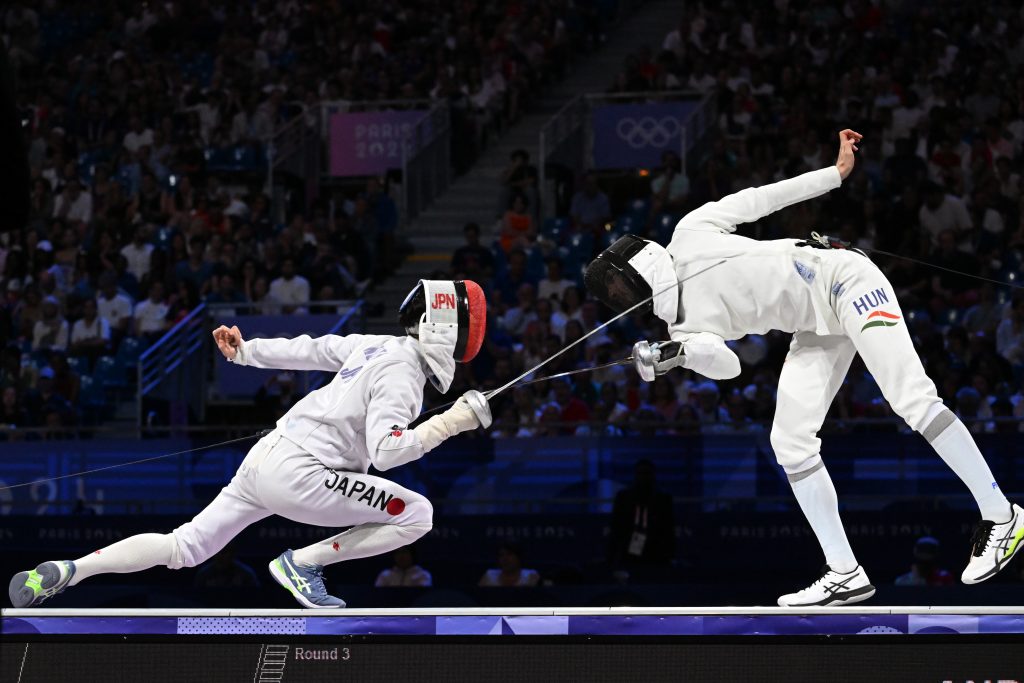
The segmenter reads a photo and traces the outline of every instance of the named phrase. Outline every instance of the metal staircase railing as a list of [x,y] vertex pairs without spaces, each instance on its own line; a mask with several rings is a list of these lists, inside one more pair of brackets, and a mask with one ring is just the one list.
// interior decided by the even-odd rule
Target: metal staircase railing
[[170,401],[181,401],[192,407],[202,421],[205,414],[204,387],[205,365],[211,340],[208,330],[206,304],[200,304],[140,356],[137,370],[138,384],[137,399],[138,403],[137,418],[140,429],[145,425],[144,406],[145,398],[155,398]]

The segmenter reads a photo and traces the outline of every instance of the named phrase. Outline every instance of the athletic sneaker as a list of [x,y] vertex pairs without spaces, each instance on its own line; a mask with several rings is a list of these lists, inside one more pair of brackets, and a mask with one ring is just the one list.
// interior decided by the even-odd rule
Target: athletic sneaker
[[1004,523],[996,523],[985,519],[976,524],[971,540],[972,551],[969,563],[962,575],[962,581],[966,584],[976,584],[993,576],[1006,566],[1020,548],[1024,546],[1024,510],[1016,504],[1011,504],[1010,519]]
[[31,607],[40,604],[47,599],[62,592],[66,587],[75,573],[75,564],[70,561],[53,561],[40,564],[34,571],[20,572],[13,577],[9,585],[9,597],[13,606],[17,608]]
[[329,594],[325,586],[323,578],[323,567],[318,565],[311,567],[296,564],[293,560],[293,552],[290,548],[269,564],[270,573],[277,582],[288,590],[299,603],[308,608],[346,608],[346,603],[342,600]]
[[873,596],[875,591],[863,569],[859,566],[851,572],[845,574],[834,571],[827,564],[823,569],[823,575],[810,586],[798,592],[781,596],[778,600],[778,604],[783,607],[830,606],[851,604],[861,602]]

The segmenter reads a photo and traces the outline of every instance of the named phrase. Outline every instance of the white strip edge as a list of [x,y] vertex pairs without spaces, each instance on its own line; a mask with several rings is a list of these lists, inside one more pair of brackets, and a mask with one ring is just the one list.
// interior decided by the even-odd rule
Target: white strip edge
[[836,608],[726,607],[601,607],[557,608],[553,607],[517,608],[453,608],[343,609],[129,609],[105,608],[88,609],[12,608],[0,609],[0,616],[7,618],[30,617],[71,618],[102,617],[253,618],[416,617],[492,616],[728,616],[865,615],[937,614],[950,615],[1024,615],[1024,606],[889,606],[881,607],[849,606]]

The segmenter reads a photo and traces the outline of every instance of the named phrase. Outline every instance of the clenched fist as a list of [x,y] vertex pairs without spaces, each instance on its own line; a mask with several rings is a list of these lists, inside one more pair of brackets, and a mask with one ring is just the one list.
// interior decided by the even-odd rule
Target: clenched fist
[[858,150],[857,143],[862,139],[862,135],[850,129],[845,129],[839,133],[840,147],[836,165],[843,180],[847,178],[853,170],[855,162],[855,158],[854,153]]
[[232,361],[235,359],[239,348],[244,341],[240,332],[237,326],[229,328],[223,325],[213,331],[213,336],[218,348],[227,360]]

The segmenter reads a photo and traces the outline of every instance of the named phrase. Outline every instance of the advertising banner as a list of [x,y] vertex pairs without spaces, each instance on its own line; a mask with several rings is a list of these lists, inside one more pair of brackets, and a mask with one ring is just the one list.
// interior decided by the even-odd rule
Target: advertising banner
[[401,111],[382,111],[338,113],[331,115],[329,133],[329,169],[332,176],[355,176],[378,175],[390,169],[400,168],[402,159],[402,141],[411,131],[414,125],[427,113],[423,110],[405,110]]
[[[653,168],[659,165],[662,153],[668,149],[680,155],[684,141],[683,133],[685,122],[690,113],[699,105],[699,100],[665,103],[613,104],[596,107],[592,114],[594,169]],[[689,130],[686,139],[693,140]]]

